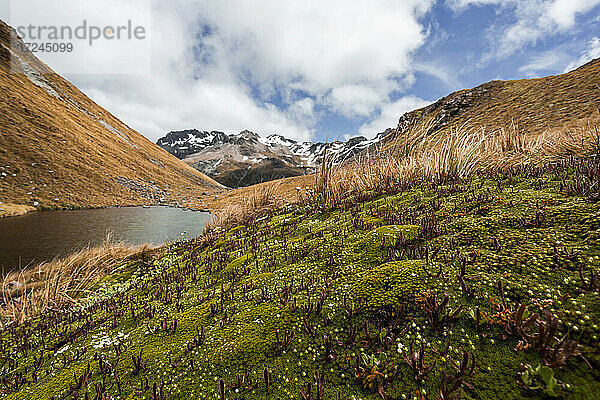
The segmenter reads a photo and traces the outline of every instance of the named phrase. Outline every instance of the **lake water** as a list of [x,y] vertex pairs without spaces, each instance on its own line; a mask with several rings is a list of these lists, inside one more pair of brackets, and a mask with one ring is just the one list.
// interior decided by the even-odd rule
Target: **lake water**
[[176,208],[158,207],[134,207],[111,208],[88,210],[34,212],[21,216],[4,218],[0,218],[0,272],[26,266],[38,262],[50,260],[57,256],[64,255],[82,248],[89,244],[93,245],[102,244],[110,231],[114,240],[136,245],[147,243],[158,245],[168,242],[178,240],[185,236],[194,237],[201,235],[211,216],[206,212],[197,212]]

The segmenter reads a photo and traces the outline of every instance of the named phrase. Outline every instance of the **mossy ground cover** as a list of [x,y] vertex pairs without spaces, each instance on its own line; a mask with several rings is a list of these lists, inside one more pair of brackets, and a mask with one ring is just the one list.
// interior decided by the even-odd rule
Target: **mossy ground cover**
[[211,233],[203,239],[174,244],[160,260],[127,264],[95,286],[96,291],[69,310],[57,310],[18,326],[9,326],[0,333],[0,394],[9,399],[138,399],[436,399],[440,398],[491,399],[548,398],[596,399],[600,393],[599,302],[600,238],[600,202],[572,190],[579,174],[571,164],[538,169],[513,170],[501,175],[480,176],[466,182],[422,183],[383,193],[362,194],[325,211],[314,205],[291,207],[242,227]]

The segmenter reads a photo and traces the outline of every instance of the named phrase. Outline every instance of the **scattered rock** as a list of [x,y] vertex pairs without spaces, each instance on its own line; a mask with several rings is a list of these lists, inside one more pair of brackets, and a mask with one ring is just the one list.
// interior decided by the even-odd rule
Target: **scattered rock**
[[23,283],[16,281],[11,281],[5,284],[11,290],[12,290],[24,287],[25,286]]

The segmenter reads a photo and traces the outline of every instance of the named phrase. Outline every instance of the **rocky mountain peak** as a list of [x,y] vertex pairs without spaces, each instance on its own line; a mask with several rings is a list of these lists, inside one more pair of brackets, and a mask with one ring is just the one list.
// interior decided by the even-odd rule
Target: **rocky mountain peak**
[[248,130],[244,130],[237,134],[228,134],[214,131],[210,132],[192,129],[188,130],[171,132],[157,142],[161,147],[190,165],[228,186],[244,186],[268,180],[284,177],[300,175],[314,172],[321,163],[326,148],[329,156],[333,157],[335,163],[340,163],[350,158],[381,140],[381,134],[374,139],[368,139],[362,136],[354,137],[346,141],[335,141],[330,143],[316,142],[299,142],[279,134],[263,136]]

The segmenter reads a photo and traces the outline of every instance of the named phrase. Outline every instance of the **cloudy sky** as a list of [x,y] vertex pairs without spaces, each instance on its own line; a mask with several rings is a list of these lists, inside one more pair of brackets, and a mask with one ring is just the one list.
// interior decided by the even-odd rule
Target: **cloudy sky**
[[[231,132],[249,129],[263,135],[278,133],[299,140],[333,140],[361,134],[368,137],[395,125],[403,113],[427,104],[455,90],[472,87],[493,79],[518,79],[562,73],[600,56],[600,0],[341,0],[263,0],[255,1],[233,0],[158,0],[150,3],[151,70],[147,72],[99,74],[71,73],[49,63],[97,102],[154,141],[169,131],[190,128]],[[127,2],[134,9],[141,0],[120,0],[116,3],[97,1],[103,6],[88,9],[88,13],[113,15]],[[141,54],[107,53],[101,56],[117,67],[148,56]],[[94,63],[94,56],[80,56],[80,64]]]

